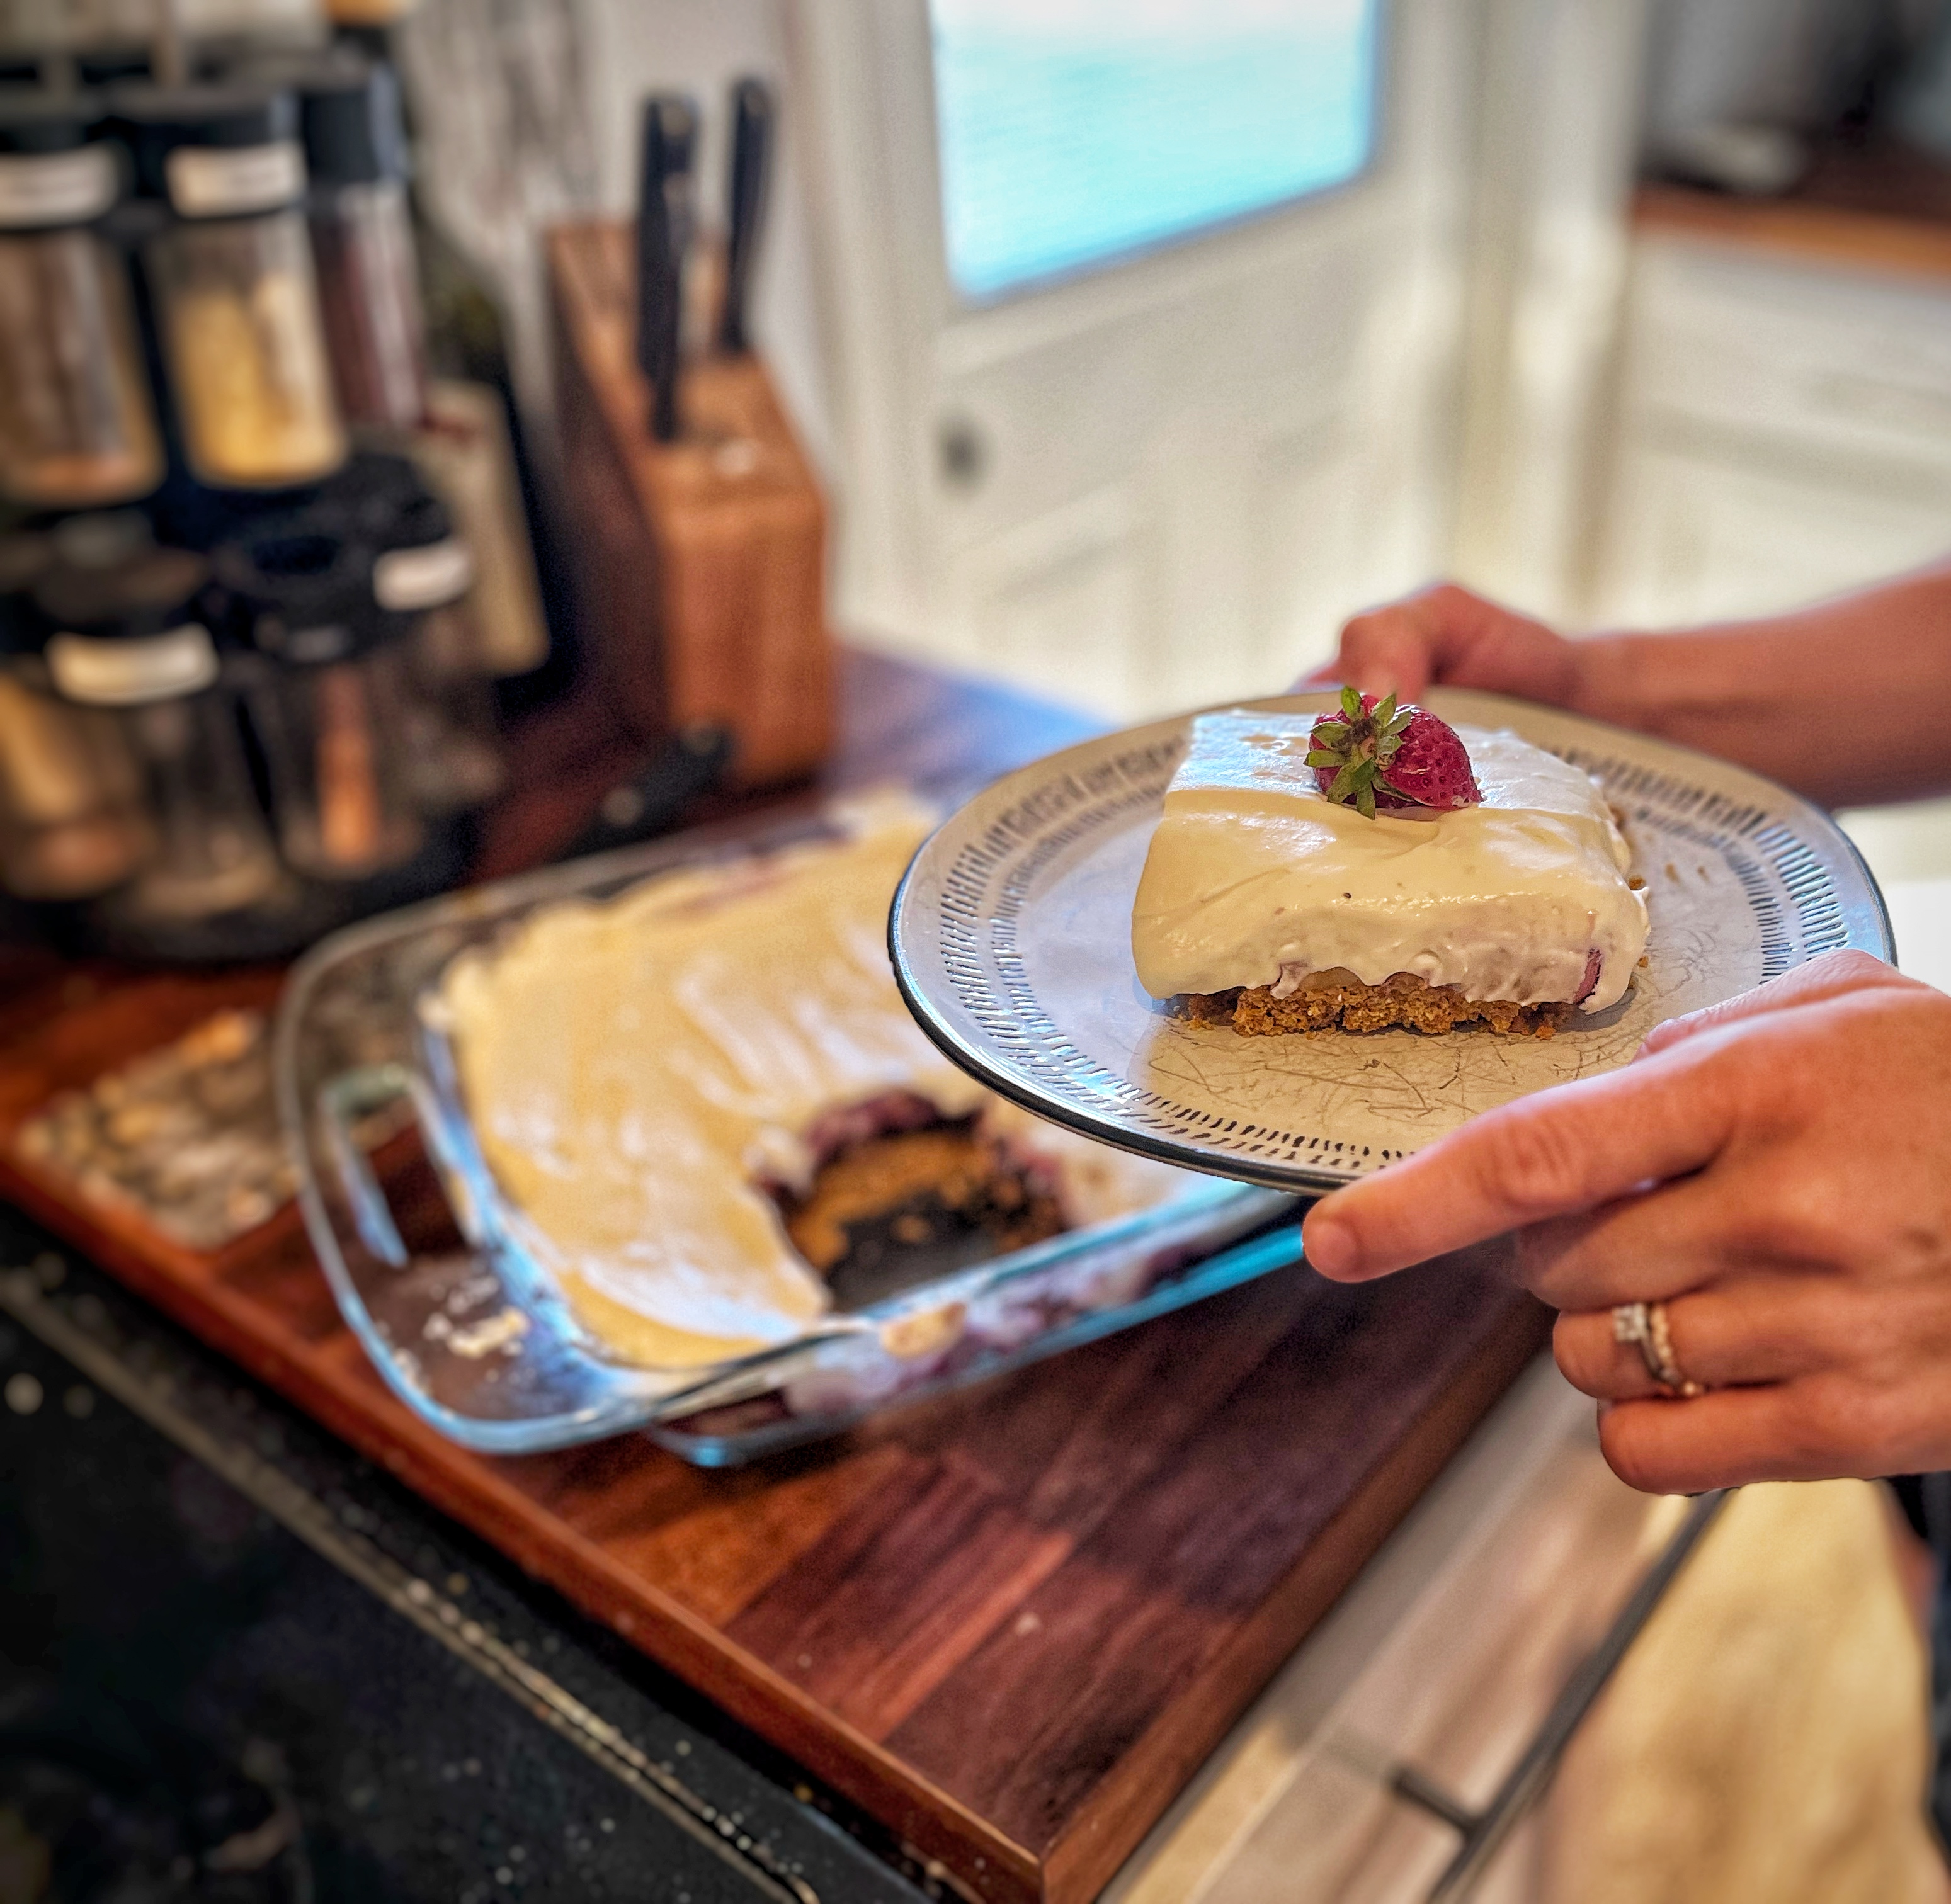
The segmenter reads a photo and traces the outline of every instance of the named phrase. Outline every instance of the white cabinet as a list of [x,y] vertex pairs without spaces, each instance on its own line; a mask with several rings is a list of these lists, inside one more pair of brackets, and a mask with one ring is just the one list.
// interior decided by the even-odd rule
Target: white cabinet
[[1792,606],[1951,554],[1951,285],[1835,268],[1649,233],[1636,244],[1614,454],[1597,535],[1597,560],[1589,619],[1604,623],[1670,624],[1768,612]]

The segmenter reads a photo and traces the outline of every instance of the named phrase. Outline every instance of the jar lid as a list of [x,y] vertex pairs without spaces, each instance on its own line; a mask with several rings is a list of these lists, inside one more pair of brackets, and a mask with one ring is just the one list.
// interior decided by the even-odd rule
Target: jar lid
[[112,150],[105,145],[89,143],[89,132],[100,115],[99,103],[92,95],[55,98],[35,87],[0,87],[0,229],[25,230],[89,223],[108,212],[120,195],[120,183]]
[[76,65],[83,86],[98,88],[147,81],[153,74],[153,55],[148,45],[133,42],[121,45],[105,44],[76,51]]
[[361,449],[320,485],[315,504],[306,513],[321,523],[329,520],[338,532],[354,539],[382,542],[386,532],[419,501],[432,496],[417,464],[409,457],[391,452]]
[[54,550],[47,536],[27,531],[0,535],[0,655],[38,651],[42,632],[33,607],[33,586],[54,560]]
[[58,691],[70,701],[101,707],[131,707],[197,694],[215,684],[219,675],[217,649],[206,628],[192,622],[155,634],[137,636],[86,635],[65,629],[49,637],[45,654],[50,677]]
[[416,547],[444,540],[453,533],[451,518],[411,459],[392,453],[362,451],[322,485],[307,514],[318,523],[330,523],[337,533],[381,550]]
[[110,119],[132,150],[138,192],[167,201],[178,216],[191,219],[258,214],[296,203],[304,194],[305,174],[296,100],[289,91],[276,86],[238,83],[166,88],[139,85],[117,88],[111,95]]
[[209,578],[209,565],[202,557],[186,551],[150,546],[127,551],[99,563],[58,558],[42,574],[33,590],[35,604],[45,622],[54,629],[108,639],[126,639],[159,635],[201,619],[199,604]]
[[338,186],[405,178],[409,167],[399,83],[392,68],[342,48],[292,73],[289,81],[298,95],[306,158],[312,179],[320,185]]
[[410,458],[387,452],[361,451],[324,485],[307,513],[314,521],[332,523],[344,537],[368,545],[374,551],[373,588],[381,607],[400,614],[416,614],[458,601],[473,585],[476,572],[470,548],[455,532],[451,513]]
[[407,626],[400,613],[382,604],[376,594],[373,551],[369,545],[334,532],[307,511],[262,526],[247,538],[218,550],[214,563],[220,579],[244,609],[252,644],[261,651],[298,666],[324,665],[363,654],[405,633]]
[[0,86],[0,154],[45,154],[71,151],[87,145],[92,130],[101,117],[100,96],[87,92],[58,95],[35,85]]
[[146,513],[136,508],[81,511],[63,517],[46,532],[53,555],[76,568],[96,570],[105,570],[137,555],[153,552],[157,548],[151,523]]

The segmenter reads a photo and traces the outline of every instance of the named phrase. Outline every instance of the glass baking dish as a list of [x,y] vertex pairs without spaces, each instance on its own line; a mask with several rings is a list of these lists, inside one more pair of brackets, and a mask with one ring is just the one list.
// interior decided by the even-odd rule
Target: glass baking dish
[[354,926],[323,941],[294,968],[275,1032],[275,1081],[308,1231],[342,1313],[394,1392],[427,1422],[465,1446],[501,1454],[541,1451],[641,1428],[692,1463],[725,1465],[834,1433],[891,1403],[921,1400],[1128,1326],[1299,1260],[1300,1199],[1191,1173],[1158,1204],[922,1280],[852,1310],[830,1313],[803,1335],[731,1362],[673,1370],[620,1361],[581,1328],[549,1275],[521,1245],[500,1188],[481,1156],[442,1038],[422,1006],[451,959],[552,902],[607,897],[651,876],[840,836],[830,816],[816,815],[703,829],[464,891]]

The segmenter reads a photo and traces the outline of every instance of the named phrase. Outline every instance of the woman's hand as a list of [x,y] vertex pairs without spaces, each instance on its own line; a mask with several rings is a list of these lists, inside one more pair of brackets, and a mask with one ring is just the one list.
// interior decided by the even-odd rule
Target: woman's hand
[[[1951,564],[1790,615],[1692,630],[1602,633],[1573,639],[1450,583],[1356,616],[1343,629],[1338,656],[1295,684],[1300,689],[1350,683],[1365,691],[1416,698],[1433,685],[1478,688],[1559,707],[1619,726],[1659,735],[1753,767],[1832,807],[1909,799],[1951,788]],[[1837,709],[1875,709],[1875,734],[1862,742],[1838,742]]]
[[[1310,1261],[1338,1280],[1364,1280],[1505,1231],[1518,1230],[1522,1280],[1560,1314],[1554,1349],[1566,1377],[1603,1403],[1600,1437],[1608,1461],[1625,1481],[1653,1491],[1690,1491],[1759,1479],[1880,1475],[1951,1467],[1951,998],[1859,953],[1831,954],[1727,1004],[1659,1027],[1625,1069],[1511,1103],[1316,1206],[1305,1225]],[[1660,1398],[1636,1347],[1613,1341],[1613,1306],[1656,1300],[1667,1303],[1675,1362],[1712,1392],[1690,1400]]]
[[1393,691],[1402,699],[1413,698],[1434,684],[1474,688],[1569,707],[1576,704],[1579,688],[1580,656],[1578,648],[1543,624],[1506,610],[1454,584],[1446,583],[1355,616],[1343,629],[1336,660],[1313,670],[1296,685],[1302,688],[1348,683],[1378,694]]

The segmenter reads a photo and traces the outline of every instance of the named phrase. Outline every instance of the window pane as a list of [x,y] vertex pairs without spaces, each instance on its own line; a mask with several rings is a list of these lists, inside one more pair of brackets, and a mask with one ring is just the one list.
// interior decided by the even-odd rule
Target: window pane
[[946,242],[951,279],[962,295],[978,299],[1347,181],[1364,167],[1373,145],[1379,0],[930,0]]

